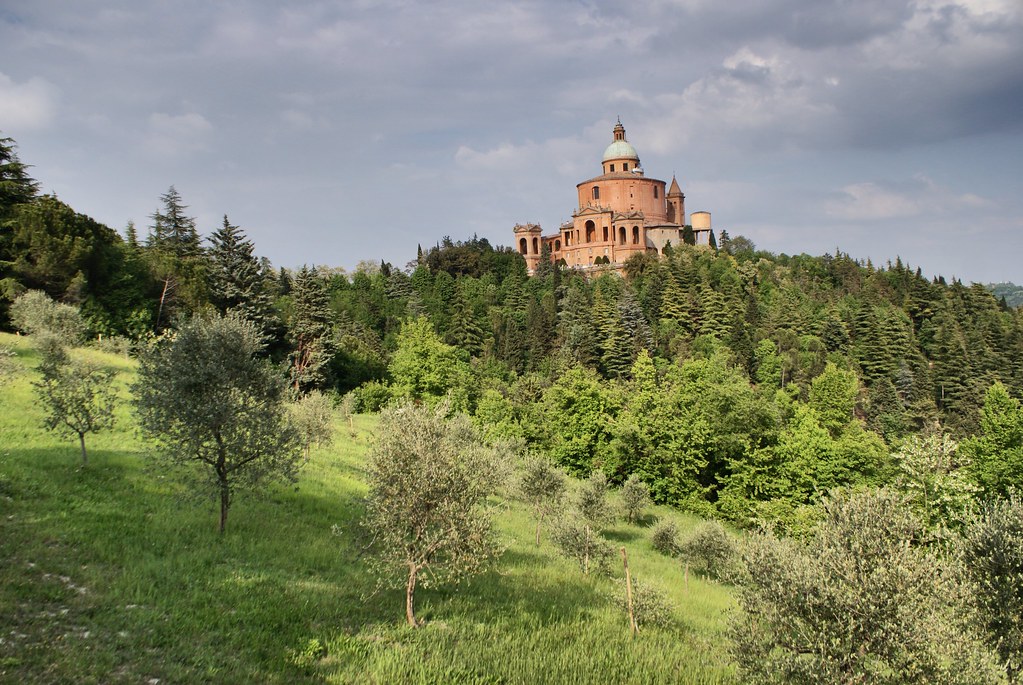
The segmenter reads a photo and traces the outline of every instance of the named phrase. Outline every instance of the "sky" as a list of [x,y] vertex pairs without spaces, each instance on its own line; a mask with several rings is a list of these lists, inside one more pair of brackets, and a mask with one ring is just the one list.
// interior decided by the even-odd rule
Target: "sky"
[[649,178],[680,181],[689,211],[711,211],[714,231],[749,237],[759,248],[786,254],[843,252],[881,265],[898,257],[925,273],[976,282],[1023,281],[1023,3],[1019,0],[658,0],[607,1],[349,0],[345,2],[4,0],[0,2],[0,136],[11,137],[43,190],[120,232],[133,220],[142,236],[168,187],[174,184],[204,235],[213,232],[226,214],[276,266],[327,265],[353,269],[363,260],[403,266],[441,239],[487,238],[493,245],[512,245],[514,224],[537,221],[550,234],[576,210],[576,184],[600,173],[601,156],[619,116]]

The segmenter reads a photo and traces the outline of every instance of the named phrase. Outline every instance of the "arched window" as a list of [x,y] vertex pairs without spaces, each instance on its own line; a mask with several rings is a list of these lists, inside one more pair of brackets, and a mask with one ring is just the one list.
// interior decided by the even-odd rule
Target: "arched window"
[[556,251],[560,251],[561,249],[561,243],[560,239],[556,239],[554,242],[554,250]]
[[519,249],[521,254],[527,254],[527,241],[524,237],[519,240]]
[[619,243],[623,245],[626,244],[626,228],[623,226],[619,228]]
[[640,232],[638,226],[633,226],[633,244],[639,245],[640,240]]
[[593,242],[595,238],[595,225],[593,221],[586,221],[585,228],[586,233],[585,235],[585,239],[587,243]]
[[593,186],[592,189],[592,197],[595,201],[600,199],[599,186]]

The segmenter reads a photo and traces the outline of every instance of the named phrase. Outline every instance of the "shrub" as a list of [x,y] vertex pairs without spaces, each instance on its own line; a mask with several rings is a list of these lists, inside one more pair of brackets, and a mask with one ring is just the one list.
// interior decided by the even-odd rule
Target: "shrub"
[[604,473],[599,470],[595,470],[588,480],[584,482],[578,496],[577,507],[580,514],[590,525],[596,528],[600,528],[612,521],[614,517],[614,512],[611,504],[608,499],[608,482]]
[[588,575],[591,568],[595,568],[601,573],[610,574],[616,555],[614,547],[596,532],[588,522],[575,519],[569,519],[554,526],[552,533],[552,539],[562,555],[578,562],[583,573]]
[[695,569],[715,578],[720,578],[726,573],[736,556],[736,548],[735,544],[722,525],[716,521],[708,521],[699,525],[693,532],[679,547],[679,552]]
[[355,410],[367,413],[371,413],[378,412],[390,402],[392,395],[389,387],[384,383],[377,381],[369,381],[361,386],[355,391],[359,399],[359,403]]
[[620,492],[621,505],[626,518],[629,523],[634,523],[641,517],[645,509],[650,505],[651,501],[649,487],[644,483],[637,474],[631,474],[623,485]]
[[133,348],[133,343],[130,339],[123,336],[113,335],[100,337],[95,343],[96,348],[104,352],[118,355],[126,357],[130,356]]
[[679,554],[679,532],[675,522],[668,520],[663,520],[656,525],[651,536],[651,543],[655,550],[667,556],[675,556]]
[[[632,603],[633,611],[637,624],[641,627],[645,625],[653,625],[661,627],[670,627],[675,621],[675,607],[665,592],[657,586],[651,585],[632,578]],[[612,597],[612,602],[623,611],[628,612],[628,596],[625,578],[616,581]]]
[[731,652],[739,667],[741,683],[887,683],[1005,683],[1004,673],[974,627],[975,618],[953,561],[915,543],[921,527],[896,494],[885,490],[852,494],[836,492],[824,504],[827,516],[810,541],[804,544],[767,534],[751,536],[741,552],[744,570],[739,601],[741,611],[730,627]]
[[536,518],[535,544],[540,545],[540,533],[543,520],[557,511],[563,499],[567,486],[567,477],[564,471],[556,466],[547,459],[538,455],[529,455],[524,462],[519,481],[518,488],[524,498],[530,505]]
[[29,335],[52,335],[66,345],[74,345],[80,343],[84,336],[86,328],[85,323],[78,308],[66,304],[55,302],[44,292],[36,290],[30,290],[16,297],[10,308],[10,315],[12,322],[16,328]]
[[966,529],[963,539],[963,555],[969,575],[975,584],[974,603],[989,634],[989,641],[995,645],[1002,661],[1007,664],[1010,675],[1017,679],[1023,669],[1023,504],[1018,495],[1014,494],[1008,501],[991,501]]
[[4,346],[0,346],[0,386],[15,375],[17,371],[17,366],[12,362],[16,355],[14,351]]

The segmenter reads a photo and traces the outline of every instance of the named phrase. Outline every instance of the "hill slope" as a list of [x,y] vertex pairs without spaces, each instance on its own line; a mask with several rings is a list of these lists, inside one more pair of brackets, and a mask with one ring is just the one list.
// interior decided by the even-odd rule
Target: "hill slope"
[[[363,468],[376,417],[356,416],[353,432],[338,422],[335,447],[315,450],[295,489],[278,488],[262,498],[239,496],[225,536],[219,539],[211,506],[188,499],[185,485],[149,470],[127,406],[120,407],[115,430],[88,438],[90,465],[80,469],[75,443],[43,431],[31,387],[37,358],[25,339],[0,334],[0,345],[16,348],[19,374],[5,386],[0,403],[0,602],[5,609],[4,633],[0,642],[0,682],[331,682],[730,682],[732,677],[723,646],[724,611],[733,605],[728,587],[692,578],[687,591],[677,563],[652,551],[647,528],[619,524],[607,536],[628,549],[634,575],[665,589],[677,605],[675,625],[670,629],[648,628],[631,640],[626,617],[609,601],[610,580],[583,577],[575,566],[557,557],[546,541],[538,548],[532,544],[532,521],[522,504],[508,499],[498,522],[507,550],[495,568],[464,587],[424,590],[417,598],[427,626],[413,631],[401,626],[403,593],[377,589],[367,570],[357,525],[366,488]],[[118,370],[123,397],[135,369],[131,360],[92,351],[78,351]],[[686,531],[695,521],[661,509]]]

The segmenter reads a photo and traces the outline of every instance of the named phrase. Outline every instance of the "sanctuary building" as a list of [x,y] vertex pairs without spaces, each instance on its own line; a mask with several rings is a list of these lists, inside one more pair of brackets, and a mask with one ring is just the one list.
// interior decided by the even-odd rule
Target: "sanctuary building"
[[[684,195],[674,175],[669,188],[665,181],[646,177],[635,148],[627,141],[624,127],[619,120],[613,130],[613,140],[603,152],[601,175],[577,184],[578,208],[572,213],[572,220],[563,224],[557,233],[544,236],[539,224],[518,224],[514,228],[517,249],[523,255],[530,273],[534,272],[546,246],[552,260],[570,268],[585,269],[606,264],[620,267],[634,253],[662,254],[665,246],[683,244],[687,227]],[[708,245],[711,238],[711,218],[709,212],[700,211],[691,213],[689,226],[696,244]]]

